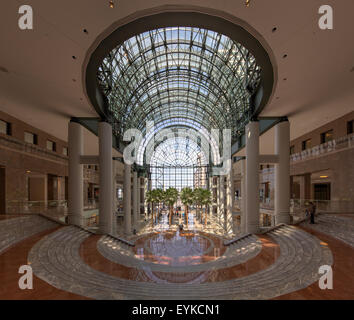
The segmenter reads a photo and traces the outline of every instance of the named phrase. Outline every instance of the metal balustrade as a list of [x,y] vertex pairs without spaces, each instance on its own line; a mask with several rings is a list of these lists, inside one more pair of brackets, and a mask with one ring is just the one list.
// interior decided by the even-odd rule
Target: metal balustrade
[[329,154],[336,151],[340,151],[345,149],[354,148],[354,134],[350,135],[344,136],[337,139],[332,140],[325,143],[303,151],[299,153],[293,154],[290,157],[291,162],[295,162],[300,161],[312,159],[325,154]]

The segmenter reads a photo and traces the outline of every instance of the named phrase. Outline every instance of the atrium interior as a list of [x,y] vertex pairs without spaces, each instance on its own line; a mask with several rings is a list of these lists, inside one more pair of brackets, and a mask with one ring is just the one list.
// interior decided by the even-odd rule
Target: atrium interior
[[[3,0],[0,5],[0,34],[3,46],[0,52],[0,282],[0,300],[46,299],[51,300],[184,300],[188,299],[223,300],[354,300],[354,124],[354,44],[352,40],[354,3],[350,0],[328,0],[324,9],[322,1],[230,0],[221,1],[179,0],[83,1],[52,3],[42,0],[30,0],[21,12],[17,1]],[[19,270],[24,265],[33,273],[31,290],[19,287]]]

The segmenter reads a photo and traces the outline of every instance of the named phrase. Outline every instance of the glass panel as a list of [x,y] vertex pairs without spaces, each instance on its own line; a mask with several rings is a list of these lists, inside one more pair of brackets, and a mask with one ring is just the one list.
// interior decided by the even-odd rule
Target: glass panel
[[7,122],[0,120],[0,133],[5,134],[7,134]]
[[184,123],[190,120],[209,131],[213,128],[218,129],[232,129],[233,141],[237,140],[237,135],[242,132],[245,124],[248,120],[249,99],[253,90],[257,88],[260,82],[261,70],[252,54],[240,44],[223,35],[216,32],[200,28],[182,27],[169,27],[149,31],[135,36],[116,47],[104,60],[98,70],[98,80],[101,88],[108,99],[110,110],[115,118],[114,130],[116,135],[121,138],[126,129],[133,128],[144,129],[146,121],[154,121],[156,126],[177,119]]
[[24,132],[24,138],[25,142],[33,144],[35,144],[35,135],[31,133],[27,132]]

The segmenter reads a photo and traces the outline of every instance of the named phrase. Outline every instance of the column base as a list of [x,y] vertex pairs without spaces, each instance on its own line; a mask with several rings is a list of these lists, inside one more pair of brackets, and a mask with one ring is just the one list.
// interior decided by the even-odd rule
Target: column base
[[67,220],[69,225],[74,225],[79,227],[83,227],[84,225],[82,216],[72,215],[68,215],[68,220]]
[[260,229],[258,224],[254,224],[256,225],[247,225],[246,228],[246,233],[252,234],[256,234],[259,233]]
[[281,213],[275,213],[275,224],[277,225],[282,223],[286,224],[290,224],[290,213],[288,212],[283,212]]

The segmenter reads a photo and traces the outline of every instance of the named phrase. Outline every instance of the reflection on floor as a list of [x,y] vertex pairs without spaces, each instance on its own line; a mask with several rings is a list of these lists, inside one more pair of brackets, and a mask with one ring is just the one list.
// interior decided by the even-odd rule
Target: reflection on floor
[[[28,234],[25,240],[18,236],[0,255],[0,274],[2,281],[0,292],[0,299],[201,299],[353,299],[354,280],[351,271],[353,269],[354,249],[329,235],[303,227],[286,226],[273,231],[268,234],[249,237],[226,248],[220,236],[199,231],[194,217],[190,216],[191,223],[188,229],[178,230],[177,225],[168,230],[167,216],[161,216],[162,223],[151,232],[135,236],[135,247],[129,247],[108,236],[93,235],[74,226],[62,227],[47,224],[46,220],[40,217],[37,226],[23,228]],[[318,284],[319,275],[318,270],[322,264],[334,265],[334,290],[320,290]],[[34,272],[34,290],[22,290],[18,289],[19,265],[30,264]],[[11,218],[11,225],[21,217]],[[2,219],[0,223],[3,227],[7,220]],[[38,225],[46,226],[44,230],[38,229]]]

